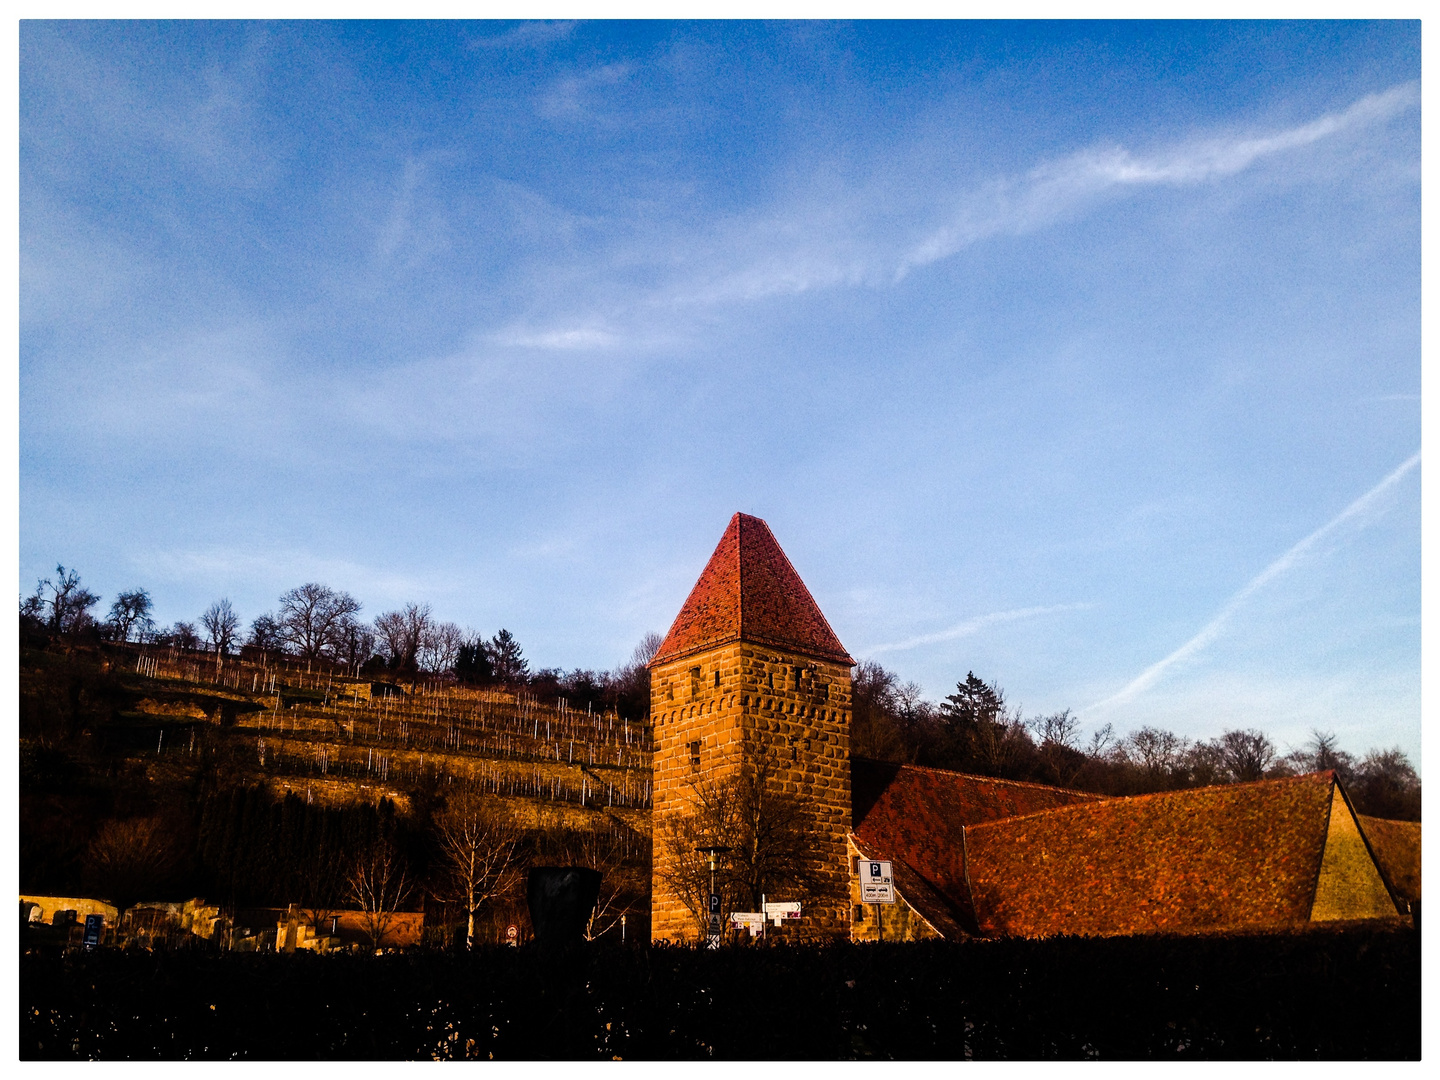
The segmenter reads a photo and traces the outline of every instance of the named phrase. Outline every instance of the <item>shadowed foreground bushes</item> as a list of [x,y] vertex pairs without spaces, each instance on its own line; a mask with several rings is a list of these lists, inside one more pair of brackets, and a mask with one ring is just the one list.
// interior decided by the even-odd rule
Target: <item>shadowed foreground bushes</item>
[[602,947],[560,957],[526,948],[381,956],[60,953],[50,949],[26,949],[20,962],[21,1059],[405,1059],[420,1058],[759,1059],[910,1058],[1039,1059],[1061,1058],[1418,1059],[1420,1050],[1420,964],[1417,932],[1362,929],[1269,937],[1084,939],[728,949],[714,954],[686,949]]

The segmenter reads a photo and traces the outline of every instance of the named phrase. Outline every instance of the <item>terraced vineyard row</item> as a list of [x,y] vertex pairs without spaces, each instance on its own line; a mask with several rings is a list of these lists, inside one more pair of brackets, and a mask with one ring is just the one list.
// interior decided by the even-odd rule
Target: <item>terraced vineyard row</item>
[[[651,732],[648,726],[613,713],[575,710],[563,698],[550,705],[522,692],[421,682],[412,688],[305,669],[299,665],[227,660],[223,668],[197,657],[137,649],[132,670],[182,694],[189,688],[226,701],[218,717],[231,740],[253,732],[256,768],[269,775],[398,784],[423,778],[466,785],[497,795],[570,803],[579,807],[649,809],[651,794]],[[193,730],[188,739],[174,737],[167,749],[162,732],[155,751],[159,755],[193,752]],[[168,707],[148,702],[157,711]]]

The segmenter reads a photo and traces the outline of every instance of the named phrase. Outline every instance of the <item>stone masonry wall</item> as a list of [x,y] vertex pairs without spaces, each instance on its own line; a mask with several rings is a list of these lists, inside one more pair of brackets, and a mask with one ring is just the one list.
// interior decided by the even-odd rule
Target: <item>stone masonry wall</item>
[[[655,874],[652,879],[652,935],[655,940],[694,941],[701,935],[696,917],[663,883],[663,870],[668,857],[663,840],[666,820],[689,811],[694,781],[723,779],[767,750],[776,771],[771,782],[780,790],[803,799],[814,815],[818,832],[815,875],[822,884],[817,897],[808,900],[800,923],[784,928],[787,938],[845,937],[850,931],[849,872],[846,852],[851,816],[848,737],[851,705],[850,668],[750,642],[735,642],[657,666],[651,673],[651,714],[654,727],[653,805]],[[769,900],[795,899],[779,893]]]

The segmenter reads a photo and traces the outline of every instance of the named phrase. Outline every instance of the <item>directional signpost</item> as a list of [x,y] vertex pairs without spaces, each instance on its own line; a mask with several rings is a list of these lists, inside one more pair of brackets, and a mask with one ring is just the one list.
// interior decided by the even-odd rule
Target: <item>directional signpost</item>
[[732,912],[729,919],[731,928],[736,929],[747,929],[751,937],[759,935],[763,928],[765,917],[762,913],[748,912],[749,913]]
[[765,903],[762,919],[770,919],[776,927],[781,925],[783,920],[798,920],[801,916],[801,902],[777,902],[775,903]]
[[887,861],[861,859],[859,863],[862,902],[874,904],[878,938],[883,941],[883,927],[882,904],[895,904],[895,898],[891,863]]

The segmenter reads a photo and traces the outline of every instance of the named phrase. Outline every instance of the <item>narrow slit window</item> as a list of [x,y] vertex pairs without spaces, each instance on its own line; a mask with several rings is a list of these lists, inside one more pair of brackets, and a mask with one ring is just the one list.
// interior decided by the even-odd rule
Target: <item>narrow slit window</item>
[[690,759],[692,770],[698,770],[700,766],[700,749],[701,745],[700,741],[692,741],[690,744]]

